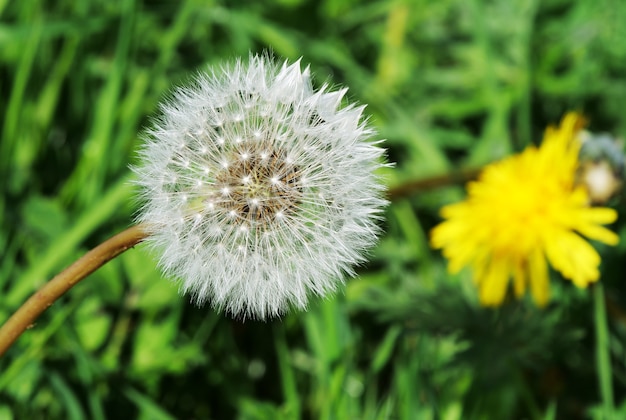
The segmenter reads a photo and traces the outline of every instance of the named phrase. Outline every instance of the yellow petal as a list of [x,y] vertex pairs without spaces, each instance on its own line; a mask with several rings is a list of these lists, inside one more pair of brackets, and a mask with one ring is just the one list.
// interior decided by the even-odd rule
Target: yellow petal
[[523,296],[526,290],[526,271],[521,262],[519,262],[514,265],[513,277],[514,283],[514,287],[515,295],[519,298]]
[[487,270],[484,277],[480,282],[480,301],[486,306],[496,306],[501,304],[504,299],[507,290],[509,273],[508,264],[503,259],[493,259]]

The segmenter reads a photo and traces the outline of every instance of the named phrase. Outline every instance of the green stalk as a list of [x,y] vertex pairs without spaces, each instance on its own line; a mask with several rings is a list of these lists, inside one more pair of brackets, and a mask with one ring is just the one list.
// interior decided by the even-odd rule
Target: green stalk
[[612,419],[614,414],[614,402],[612,384],[612,373],[610,357],[609,334],[604,295],[602,284],[599,282],[593,286],[594,310],[594,316],[596,332],[596,363],[604,416],[603,418]]

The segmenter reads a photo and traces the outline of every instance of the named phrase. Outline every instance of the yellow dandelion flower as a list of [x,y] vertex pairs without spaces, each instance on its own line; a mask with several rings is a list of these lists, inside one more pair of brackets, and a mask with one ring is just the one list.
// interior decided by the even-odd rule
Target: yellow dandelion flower
[[600,225],[614,222],[617,217],[616,211],[609,208],[590,207],[587,191],[575,183],[580,143],[577,136],[585,122],[579,114],[571,113],[564,117],[559,127],[548,127],[541,147],[529,147],[521,153],[485,167],[477,181],[469,183],[467,200],[442,208],[441,215],[446,220],[432,230],[432,247],[442,250],[443,254],[449,261],[449,271],[454,273],[469,265],[478,288],[481,303],[486,306],[497,306],[504,300],[510,278],[516,296],[521,297],[529,287],[536,304],[543,306],[549,299],[548,263],[578,287],[585,287],[599,278],[600,255],[582,236],[612,245],[618,244],[618,235]]

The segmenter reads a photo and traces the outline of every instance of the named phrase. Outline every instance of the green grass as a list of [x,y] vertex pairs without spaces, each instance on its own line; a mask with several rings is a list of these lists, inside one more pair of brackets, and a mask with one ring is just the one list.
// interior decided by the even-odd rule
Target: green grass
[[[367,110],[397,165],[385,175],[390,185],[483,165],[540,140],[543,129],[569,110],[582,110],[591,121],[590,129],[626,136],[626,6],[620,1],[445,0],[434,2],[401,0],[151,1],[127,0],[0,1],[0,320],[4,320],[41,284],[91,247],[131,224],[136,207],[128,165],[133,162],[140,135],[172,88],[212,64],[269,48],[276,56],[310,63],[318,86],[326,81],[350,87],[349,98],[368,105]],[[448,277],[443,259],[428,247],[428,231],[438,220],[438,208],[463,196],[462,188],[453,185],[395,201],[387,211],[386,232],[367,266],[336,297],[312,303],[308,311],[265,323],[233,320],[208,308],[196,308],[177,293],[177,287],[156,270],[154,258],[141,246],[126,253],[80,284],[47,311],[0,361],[0,418],[81,418],[402,419],[608,418],[604,398],[612,381],[616,416],[626,416],[626,293],[622,279],[626,246],[603,250],[603,285],[610,302],[602,366],[612,365],[612,377],[597,380],[593,295],[555,278],[552,305],[541,311],[525,300],[494,311],[480,308],[467,274]],[[623,221],[615,227],[626,238]]]

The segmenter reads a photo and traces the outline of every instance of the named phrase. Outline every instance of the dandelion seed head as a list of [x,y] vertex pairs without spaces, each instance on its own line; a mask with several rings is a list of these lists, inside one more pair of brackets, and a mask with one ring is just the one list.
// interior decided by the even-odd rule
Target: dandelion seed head
[[[364,261],[366,251],[374,244],[379,233],[378,221],[386,204],[383,186],[375,171],[384,165],[383,152],[371,139],[374,133],[362,118],[363,107],[340,106],[346,89],[331,93],[328,88],[313,89],[308,68],[302,71],[299,62],[279,64],[264,54],[198,76],[193,86],[178,89],[168,103],[162,106],[162,116],[148,133],[140,153],[141,163],[135,168],[144,201],[137,220],[150,228],[149,245],[160,254],[159,264],[166,273],[180,281],[181,289],[200,305],[207,302],[236,316],[263,318],[280,315],[291,307],[304,308],[312,294],[324,296],[335,290],[353,270],[353,266]],[[165,181],[164,173],[171,174],[169,183]]]

